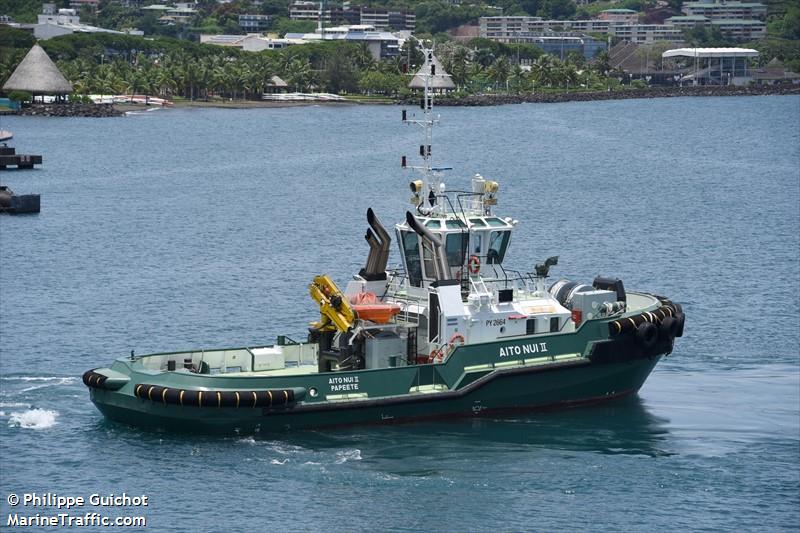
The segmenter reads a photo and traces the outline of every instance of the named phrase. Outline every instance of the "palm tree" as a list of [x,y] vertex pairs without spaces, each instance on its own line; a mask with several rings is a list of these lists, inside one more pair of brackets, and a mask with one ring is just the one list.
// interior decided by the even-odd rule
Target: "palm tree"
[[167,68],[163,66],[157,69],[154,80],[154,84],[160,97],[165,97],[171,96],[174,91],[177,87],[177,81],[171,71]]
[[607,50],[603,50],[595,56],[594,63],[594,70],[599,73],[603,75],[607,76],[611,69],[611,60],[609,52]]
[[479,64],[484,67],[489,67],[496,58],[490,49],[481,48],[474,51],[473,56],[473,60]]
[[299,58],[294,60],[288,65],[288,69],[286,70],[287,82],[294,87],[296,91],[305,91],[310,84],[312,80],[311,66],[307,58]]
[[512,67],[509,79],[516,92],[519,92],[526,85],[527,79],[527,73],[518,63]]
[[548,54],[544,54],[532,63],[532,72],[534,80],[541,86],[543,85],[552,86],[554,79],[554,61],[552,56]]
[[365,72],[377,70],[378,64],[369,49],[367,43],[360,43],[354,52],[353,59],[358,69]]
[[469,51],[466,47],[460,46],[453,51],[453,52],[449,69],[453,82],[459,87],[465,85],[468,77]]
[[506,57],[502,56],[493,62],[487,71],[489,78],[494,82],[495,86],[504,83],[506,84],[506,89],[508,89],[508,80],[511,69],[510,63]]

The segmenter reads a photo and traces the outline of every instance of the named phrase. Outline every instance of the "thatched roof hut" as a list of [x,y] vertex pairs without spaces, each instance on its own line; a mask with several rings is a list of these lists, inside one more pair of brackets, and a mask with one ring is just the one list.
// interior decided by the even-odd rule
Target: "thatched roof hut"
[[270,78],[270,82],[269,85],[278,88],[284,88],[288,87],[288,84],[282,79],[276,75],[274,75]]
[[72,93],[73,87],[61,73],[58,68],[39,45],[35,44],[2,87],[5,92],[15,90],[26,91],[34,95],[62,95]]
[[430,52],[425,63],[409,83],[408,87],[414,89],[424,89],[425,85],[425,77],[427,76],[430,90],[441,91],[454,89],[455,85],[452,80],[450,75],[446,72],[439,60]]

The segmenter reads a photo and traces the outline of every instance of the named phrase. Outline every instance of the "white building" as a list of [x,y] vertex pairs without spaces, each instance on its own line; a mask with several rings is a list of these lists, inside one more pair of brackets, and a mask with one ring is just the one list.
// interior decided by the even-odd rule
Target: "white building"
[[205,44],[239,48],[246,51],[256,52],[266,50],[281,49],[291,45],[304,44],[306,41],[294,39],[281,39],[277,38],[265,37],[257,33],[252,33],[245,35],[200,35],[200,43]]
[[326,28],[318,28],[314,33],[287,33],[284,38],[300,40],[304,42],[310,42],[324,40],[337,40],[361,43],[365,43],[373,57],[376,61],[384,57],[393,57],[398,55],[405,39],[389,32],[376,30],[372,25],[353,25],[351,26],[341,26]]
[[667,41],[675,43],[683,43],[683,36],[682,29],[670,24],[632,24],[623,20],[545,20],[539,17],[517,16],[497,16],[495,17],[481,17],[479,21],[481,37],[504,43],[529,43],[536,44],[538,39],[553,32],[599,33],[614,36],[623,40],[641,44],[659,41]]
[[378,30],[415,30],[416,16],[413,10],[402,8],[351,6],[345,3],[342,7],[332,6],[326,6],[320,9],[320,3],[308,0],[300,0],[292,3],[289,7],[289,12],[291,20],[302,20],[319,22],[321,14],[322,23],[332,25],[369,25]]
[[43,13],[38,15],[37,20],[37,24],[33,26],[33,32],[35,37],[40,40],[45,40],[62,35],[77,33],[109,33],[122,34],[123,32],[101,28],[80,23],[80,18],[75,9],[60,9],[56,11],[53,4],[43,4]]
[[676,16],[667,19],[666,22],[682,29],[694,27],[699,25],[708,28],[718,29],[727,39],[738,41],[752,41],[761,39],[766,37],[766,24],[763,20],[751,19],[712,19],[708,17],[700,15],[690,15],[686,16]]
[[758,19],[765,20],[767,13],[767,5],[758,3],[722,0],[718,1],[709,0],[710,1],[684,2],[681,7],[681,11],[688,16],[703,16],[712,19],[741,19],[746,20]]

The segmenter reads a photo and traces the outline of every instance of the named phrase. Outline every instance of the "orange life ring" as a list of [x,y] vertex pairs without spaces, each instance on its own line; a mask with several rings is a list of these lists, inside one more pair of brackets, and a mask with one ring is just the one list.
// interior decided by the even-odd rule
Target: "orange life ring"
[[430,354],[428,359],[428,363],[432,363],[435,361],[441,363],[443,359],[444,355],[441,349],[434,349]]
[[480,270],[480,259],[475,255],[470,255],[468,263],[469,272],[472,274],[478,274]]
[[461,344],[465,344],[465,338],[462,334],[458,333],[455,333],[450,339],[448,344],[452,347],[453,346],[454,346],[456,340],[460,340]]

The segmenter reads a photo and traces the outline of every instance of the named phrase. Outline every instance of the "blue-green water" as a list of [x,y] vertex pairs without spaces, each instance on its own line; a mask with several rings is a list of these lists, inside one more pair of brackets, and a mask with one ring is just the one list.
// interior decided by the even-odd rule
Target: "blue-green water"
[[[79,512],[147,516],[149,531],[223,531],[289,529],[313,531],[652,530],[797,530],[800,526],[800,132],[800,97],[732,97],[665,99],[441,110],[443,120],[434,147],[438,162],[456,167],[449,184],[463,187],[474,171],[501,182],[499,213],[521,220],[507,260],[526,270],[549,255],[561,256],[554,275],[587,281],[599,274],[620,276],[628,287],[666,294],[685,306],[687,332],[635,397],[597,407],[504,419],[473,419],[443,423],[223,438],[146,432],[105,422],[89,401],[79,374],[128,353],[267,343],[283,332],[299,337],[316,312],[306,288],[312,276],[326,271],[341,284],[366,258],[365,211],[371,205],[386,223],[403,218],[409,195],[399,156],[416,152],[418,130],[401,125],[398,108],[361,106],[239,110],[169,110],[112,119],[2,118],[19,152],[44,154],[41,170],[0,173],[0,179],[19,193],[42,193],[42,214],[0,219],[0,528],[8,523],[7,495],[42,492],[88,497],[91,493],[147,494],[151,504],[145,509],[83,508]],[[21,514],[56,514],[53,509],[14,507]]]

